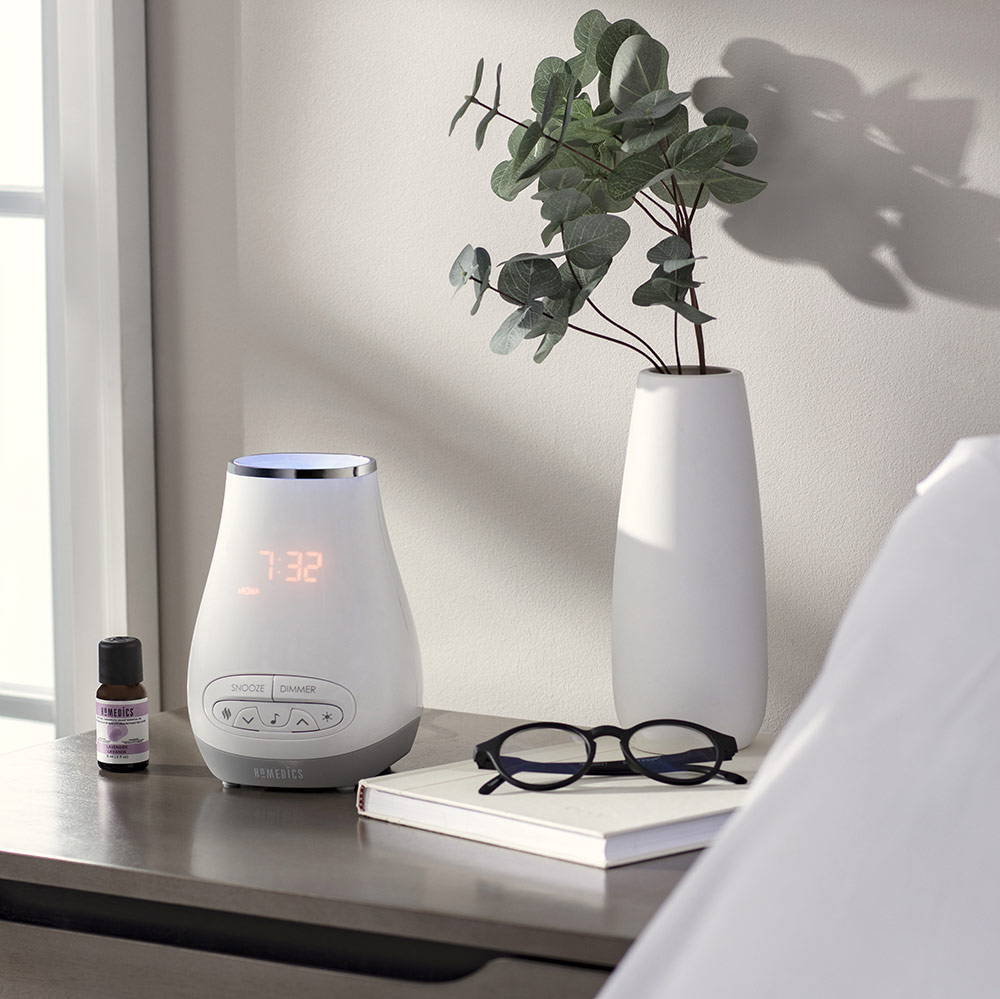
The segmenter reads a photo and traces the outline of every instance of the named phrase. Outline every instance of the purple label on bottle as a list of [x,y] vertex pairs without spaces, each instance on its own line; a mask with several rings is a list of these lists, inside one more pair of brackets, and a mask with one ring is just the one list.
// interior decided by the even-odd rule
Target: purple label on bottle
[[149,709],[147,698],[126,701],[109,701],[97,699],[95,704],[96,722],[96,743],[97,761],[104,763],[133,763],[142,762],[149,759],[148,722]]

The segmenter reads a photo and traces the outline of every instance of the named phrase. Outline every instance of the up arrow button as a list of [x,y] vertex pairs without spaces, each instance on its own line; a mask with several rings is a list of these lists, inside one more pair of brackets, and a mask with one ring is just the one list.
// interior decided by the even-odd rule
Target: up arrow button
[[289,729],[294,732],[317,731],[319,727],[315,719],[307,711],[297,708],[292,709],[289,725]]

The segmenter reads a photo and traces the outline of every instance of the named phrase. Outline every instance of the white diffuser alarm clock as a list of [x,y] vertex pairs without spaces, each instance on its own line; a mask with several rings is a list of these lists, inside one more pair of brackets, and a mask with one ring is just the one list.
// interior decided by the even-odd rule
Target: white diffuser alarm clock
[[350,454],[261,454],[237,458],[229,464],[219,534],[194,632],[188,672],[188,709],[197,744],[210,770],[227,785],[302,788],[345,786],[381,772],[409,751],[417,730],[421,708],[421,669],[416,635],[384,522],[374,459]]

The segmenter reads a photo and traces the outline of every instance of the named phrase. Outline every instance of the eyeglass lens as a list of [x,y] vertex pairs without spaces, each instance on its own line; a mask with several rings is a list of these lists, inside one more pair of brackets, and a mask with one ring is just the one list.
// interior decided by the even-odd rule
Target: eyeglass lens
[[637,763],[649,773],[677,780],[696,782],[703,780],[717,765],[718,751],[711,739],[699,730],[681,725],[654,724],[638,729],[630,738],[628,746]]
[[576,733],[557,728],[538,727],[514,733],[506,738],[500,746],[499,761],[503,773],[524,783],[542,786],[559,783],[578,773],[585,768],[588,756],[588,746],[585,740]]

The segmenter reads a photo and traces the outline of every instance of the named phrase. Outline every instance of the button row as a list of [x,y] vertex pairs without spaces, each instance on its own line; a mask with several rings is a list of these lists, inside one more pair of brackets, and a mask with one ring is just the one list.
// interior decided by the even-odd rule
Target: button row
[[344,720],[344,713],[338,706],[330,704],[284,704],[252,702],[244,700],[222,700],[215,702],[212,709],[213,717],[222,724],[246,731],[293,732],[312,732],[334,728]]
[[301,676],[264,674],[266,675],[233,675],[214,680],[206,686],[205,697],[210,703],[221,699],[266,701],[331,703],[342,701],[347,691],[339,684],[323,679]]

